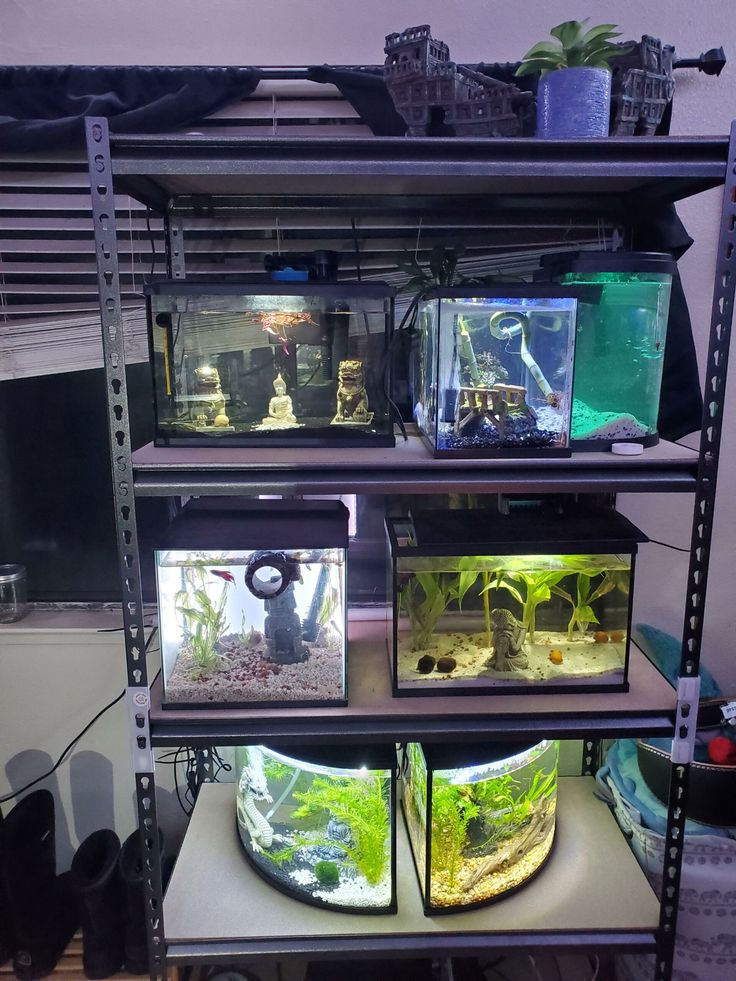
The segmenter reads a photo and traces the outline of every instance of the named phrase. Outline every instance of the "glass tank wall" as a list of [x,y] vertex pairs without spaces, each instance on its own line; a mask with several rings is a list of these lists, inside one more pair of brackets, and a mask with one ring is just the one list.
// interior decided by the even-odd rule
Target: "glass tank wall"
[[187,508],[175,521],[166,545],[155,551],[165,707],[276,704],[346,704],[346,578],[347,510],[338,502],[252,501],[244,510],[209,500]]
[[594,522],[571,523],[558,515],[494,515],[494,520],[486,519],[487,511],[417,513],[413,519],[387,519],[393,574],[393,681],[395,694],[513,693],[544,688],[559,690],[627,690],[629,636],[636,544],[644,536],[615,511]]
[[464,288],[443,288],[426,292],[419,302],[420,356],[415,409],[416,423],[435,456],[486,456],[516,454],[550,455],[568,452],[577,297],[573,289],[514,285],[500,287],[494,292]]
[[247,857],[259,873],[275,887],[304,902],[346,912],[387,913],[396,911],[395,864],[395,782],[396,760],[394,747],[306,749],[297,757],[261,746],[236,749],[238,831]]
[[393,428],[383,373],[393,319],[393,289],[383,284],[266,283],[250,285],[164,281],[147,287],[155,399],[157,445],[335,446],[394,445]]
[[602,288],[599,303],[580,302],[578,314],[571,436],[574,448],[600,449],[618,441],[635,441],[650,445],[657,442],[657,428],[672,278],[676,265],[669,255],[638,253],[581,253],[553,256],[546,264],[563,283],[595,285]]
[[508,744],[480,745],[473,748],[410,743],[405,746],[401,772],[401,794],[402,806],[426,913],[450,912],[490,903],[525,884],[541,868],[549,854],[554,840],[557,784],[558,742],[545,740],[535,745],[522,747]]

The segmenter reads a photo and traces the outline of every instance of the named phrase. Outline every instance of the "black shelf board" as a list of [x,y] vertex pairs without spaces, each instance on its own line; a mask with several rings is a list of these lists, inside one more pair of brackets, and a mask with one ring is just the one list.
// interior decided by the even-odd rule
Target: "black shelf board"
[[110,134],[116,188],[159,210],[183,197],[204,195],[212,199],[241,195],[292,193],[297,178],[301,199],[314,195],[428,195],[439,200],[454,195],[511,195],[527,201],[530,208],[557,207],[555,195],[569,196],[584,207],[600,208],[600,194],[614,199],[626,196],[632,206],[642,193],[650,201],[675,201],[723,183],[726,171],[728,139],[724,136],[678,137],[633,137],[572,140],[373,137],[345,138],[234,137]]
[[327,741],[392,742],[411,740],[463,741],[485,739],[617,737],[673,734],[676,692],[640,650],[632,642],[629,672],[629,692],[542,692],[513,695],[448,695],[392,697],[385,621],[349,621],[348,706],[229,709],[163,708],[162,703],[163,686],[160,675],[151,688],[150,737],[153,747],[192,745],[235,745],[264,742],[270,744],[319,743]]
[[662,442],[636,457],[616,456],[609,451],[577,453],[568,458],[528,458],[480,460],[433,459],[419,437],[411,434],[407,442],[398,437],[396,447],[386,448],[373,447],[342,449],[273,449],[156,447],[149,443],[133,453],[135,493],[140,496],[283,494],[424,494],[457,492],[508,493],[695,492],[699,454],[677,444]]
[[235,787],[231,784],[204,785],[200,794],[164,902],[168,962],[179,964],[233,962],[256,955],[301,956],[315,959],[465,955],[489,950],[562,952],[581,947],[611,951],[653,951],[657,939],[658,901],[605,804],[595,798],[592,778],[572,777],[559,780],[557,838],[546,866],[524,888],[489,907],[425,918],[403,821],[397,823],[397,915],[346,914],[308,906],[274,889],[257,875],[245,859],[235,827]]

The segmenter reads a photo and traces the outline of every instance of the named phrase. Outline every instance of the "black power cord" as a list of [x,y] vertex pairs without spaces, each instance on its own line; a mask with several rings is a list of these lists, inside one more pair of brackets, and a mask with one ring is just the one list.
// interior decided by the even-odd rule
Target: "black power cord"
[[[55,764],[47,771],[22,787],[0,798],[0,805],[15,799],[55,773],[75,746],[101,717],[124,698],[127,689],[123,689],[119,695],[98,711],[82,730],[70,741],[59,756]],[[158,632],[158,628],[154,628],[145,646],[144,653],[147,654],[151,643]]]

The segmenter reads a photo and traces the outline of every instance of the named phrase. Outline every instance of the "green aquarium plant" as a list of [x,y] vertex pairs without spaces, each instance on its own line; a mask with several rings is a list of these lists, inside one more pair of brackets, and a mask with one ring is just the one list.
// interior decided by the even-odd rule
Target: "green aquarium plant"
[[[353,777],[328,777],[316,776],[306,791],[293,793],[301,805],[292,812],[293,819],[313,824],[317,821],[325,826],[330,817],[350,828],[351,843],[339,843],[352,863],[371,885],[379,884],[385,873],[389,863],[390,832],[389,801],[387,795],[388,781],[381,777],[361,779]],[[323,844],[335,844],[324,840]],[[309,844],[320,844],[311,840]]]
[[432,795],[432,847],[431,864],[433,873],[447,872],[449,888],[454,888],[463,853],[468,841],[468,827],[471,821],[479,815],[479,805],[472,799],[467,787],[452,784],[443,779],[438,778],[433,782]]
[[568,569],[537,572],[499,572],[484,589],[503,589],[509,592],[522,607],[522,623],[526,629],[529,642],[533,644],[535,640],[537,607],[542,603],[549,601],[555,588],[569,573]]
[[194,661],[192,675],[194,679],[204,678],[220,666],[224,656],[216,647],[229,626],[224,612],[230,583],[226,579],[221,585],[217,599],[213,600],[207,591],[208,577],[205,568],[193,566],[186,568],[184,573],[185,587],[175,594],[175,608],[181,619],[185,640],[189,647]]
[[[580,635],[585,635],[590,624],[598,624],[599,620],[592,606],[594,602],[615,589],[628,593],[629,583],[628,575],[617,570],[607,570],[602,573],[592,575],[583,571],[577,574],[576,590],[574,595],[557,585],[553,587],[553,592],[568,602],[573,607],[567,630],[567,640],[572,642],[576,626]],[[600,580],[594,585],[596,579]]]
[[580,21],[571,20],[562,23],[551,29],[550,34],[554,40],[537,42],[523,57],[521,63],[515,74],[521,76],[539,72],[544,73],[566,68],[583,67],[610,69],[611,60],[630,51],[632,47],[614,43],[612,39],[621,36],[614,24],[601,24],[585,30],[590,18]]
[[417,651],[426,649],[437,624],[451,602],[459,598],[462,588],[462,580],[456,573],[413,572],[400,590],[399,599],[400,608],[409,618],[412,637],[412,650]]

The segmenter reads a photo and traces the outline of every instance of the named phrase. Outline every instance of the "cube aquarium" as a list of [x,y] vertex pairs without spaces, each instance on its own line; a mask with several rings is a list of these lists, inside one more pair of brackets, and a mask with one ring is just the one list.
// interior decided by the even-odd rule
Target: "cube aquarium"
[[348,746],[300,749],[298,754],[257,745],[236,750],[238,831],[248,860],[265,880],[294,898],[310,904],[346,912],[371,913],[391,913],[396,911],[395,801],[396,754],[394,747],[368,747]]
[[632,524],[614,510],[587,510],[577,504],[560,513],[550,506],[532,504],[504,514],[488,510],[415,511],[406,518],[387,518],[393,582],[392,662],[394,694],[516,693],[541,690],[578,691],[627,691],[630,622],[637,544],[648,539]]
[[346,553],[348,541],[348,511],[339,501],[315,502],[267,500],[241,501],[202,499],[191,502],[175,519],[164,543],[155,551],[165,708],[269,705],[346,704]]
[[474,747],[412,743],[405,745],[401,769],[401,801],[426,915],[485,905],[524,885],[539,871],[549,855],[554,841],[557,787],[558,742],[546,740],[533,745],[477,743]]
[[150,350],[153,372],[157,445],[222,446],[394,446],[393,423],[386,391],[385,366],[393,319],[393,290],[384,284],[258,283],[195,283],[175,280],[153,283],[147,287]]

